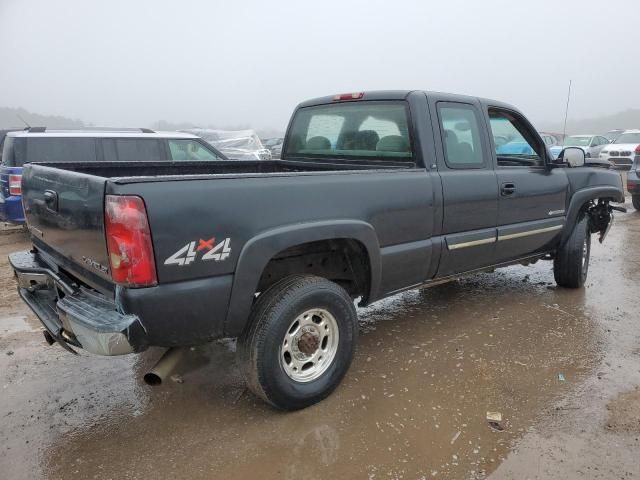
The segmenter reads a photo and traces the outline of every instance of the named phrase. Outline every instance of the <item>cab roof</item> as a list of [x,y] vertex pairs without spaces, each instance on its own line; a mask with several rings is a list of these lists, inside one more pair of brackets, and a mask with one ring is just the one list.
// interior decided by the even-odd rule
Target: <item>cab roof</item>
[[428,96],[433,95],[437,95],[447,101],[454,101],[467,102],[477,100],[490,105],[507,108],[513,110],[518,110],[511,105],[495,100],[465,95],[441,92],[421,90],[376,90],[372,91],[357,92],[358,98],[349,98],[341,99],[338,97],[352,95],[351,93],[343,93],[335,95],[319,97],[307,100],[298,104],[297,108],[326,104],[330,104],[344,102],[354,102],[372,100],[405,100],[413,93],[422,93]]

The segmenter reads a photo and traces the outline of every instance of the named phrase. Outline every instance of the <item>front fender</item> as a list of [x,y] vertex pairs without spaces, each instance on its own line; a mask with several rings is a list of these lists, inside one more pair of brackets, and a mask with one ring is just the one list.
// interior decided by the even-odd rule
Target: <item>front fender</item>
[[381,272],[380,249],[376,233],[373,227],[366,222],[354,220],[332,220],[289,225],[265,231],[249,240],[242,249],[236,267],[225,325],[225,336],[237,336],[241,334],[246,325],[260,278],[267,264],[274,256],[290,247],[316,241],[336,239],[349,239],[358,241],[364,245],[369,258],[371,277],[368,299],[375,298],[379,289]]
[[588,187],[577,191],[572,195],[566,215],[565,227],[562,232],[560,246],[562,246],[568,239],[575,226],[579,221],[584,207],[589,201],[599,199],[610,199],[616,202],[624,202],[624,193],[622,186],[618,187],[614,186],[597,186],[593,187]]

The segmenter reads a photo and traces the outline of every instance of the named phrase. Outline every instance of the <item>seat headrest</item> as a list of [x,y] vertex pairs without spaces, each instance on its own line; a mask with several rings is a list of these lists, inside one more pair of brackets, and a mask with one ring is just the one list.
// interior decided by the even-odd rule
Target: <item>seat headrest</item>
[[331,148],[331,144],[329,140],[325,137],[321,136],[315,136],[306,141],[306,149],[311,150],[327,150]]
[[356,149],[365,150],[375,150],[380,137],[379,137],[378,133],[372,130],[362,130],[357,133],[355,140]]
[[389,135],[381,138],[377,144],[376,149],[377,151],[400,152],[407,152],[410,150],[408,141],[403,137],[399,135]]
[[457,143],[459,142],[456,134],[454,131],[447,129],[445,131],[445,137],[447,142]]

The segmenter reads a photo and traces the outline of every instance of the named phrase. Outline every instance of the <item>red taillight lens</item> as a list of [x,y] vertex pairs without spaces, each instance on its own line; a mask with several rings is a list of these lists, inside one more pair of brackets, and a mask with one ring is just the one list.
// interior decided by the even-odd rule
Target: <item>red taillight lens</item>
[[640,144],[635,148],[634,152],[636,155],[640,155]]
[[146,211],[143,200],[136,196],[127,196],[107,195],[105,201],[105,230],[112,278],[114,282],[133,287],[144,287],[157,285],[157,278],[151,236]]
[[21,180],[22,176],[20,175],[10,175],[9,178],[9,191],[10,195],[21,195]]

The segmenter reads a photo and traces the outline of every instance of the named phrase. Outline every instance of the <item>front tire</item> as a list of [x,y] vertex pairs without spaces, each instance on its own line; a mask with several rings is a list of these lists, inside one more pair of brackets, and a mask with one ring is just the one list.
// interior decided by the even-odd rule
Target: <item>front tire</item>
[[354,354],[358,328],[356,311],[352,300],[344,289],[335,283],[320,277],[308,275],[293,275],[278,282],[260,295],[251,312],[248,328],[238,340],[238,358],[241,370],[248,386],[254,393],[276,408],[290,410],[305,408],[327,397],[338,385],[348,370]]
[[564,245],[556,253],[554,261],[554,275],[556,283],[560,286],[568,288],[579,288],[583,287],[587,277],[590,257],[591,236],[589,230],[588,219],[585,215],[575,226],[570,236]]
[[632,202],[633,206],[636,210],[640,211],[640,195],[633,195],[632,198]]

